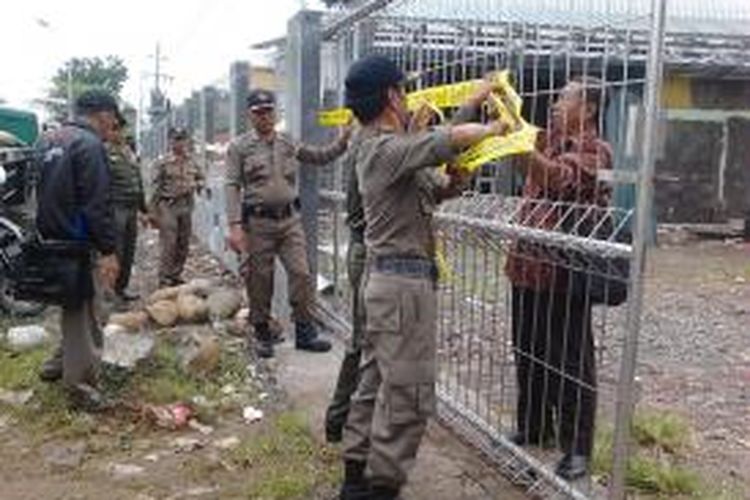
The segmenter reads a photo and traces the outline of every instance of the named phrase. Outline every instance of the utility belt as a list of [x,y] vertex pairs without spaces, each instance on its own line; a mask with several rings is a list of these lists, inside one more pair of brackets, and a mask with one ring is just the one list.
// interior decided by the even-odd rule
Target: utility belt
[[242,212],[243,221],[247,223],[249,219],[254,217],[265,218],[275,220],[282,220],[290,217],[300,210],[301,205],[299,199],[295,199],[294,201],[280,206],[272,206],[260,204],[249,204],[243,203]]
[[399,255],[393,256],[379,256],[374,258],[371,264],[373,271],[385,274],[393,274],[411,278],[426,279],[437,281],[438,277],[438,269],[436,264],[433,259],[415,256]]

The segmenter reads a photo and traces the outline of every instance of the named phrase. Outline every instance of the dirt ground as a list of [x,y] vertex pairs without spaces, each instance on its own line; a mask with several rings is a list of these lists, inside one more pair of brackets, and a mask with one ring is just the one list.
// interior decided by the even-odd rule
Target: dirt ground
[[707,479],[717,484],[740,485],[740,495],[750,499],[750,245],[729,241],[702,241],[676,246],[666,246],[655,250],[649,267],[639,354],[638,374],[641,404],[675,411],[687,418],[694,430],[693,450],[688,459]]
[[[245,360],[243,341],[209,325],[185,325],[152,333],[167,342],[156,346],[166,349],[171,339],[194,332],[218,335],[230,369],[240,367],[241,375],[223,373],[224,356],[219,370],[206,379],[191,379],[183,385],[155,369],[131,376],[140,383],[139,390],[125,390],[117,394],[131,403],[148,403],[146,394],[174,393],[215,398],[218,409],[205,416],[199,412],[197,422],[211,429],[162,430],[144,421],[139,414],[121,408],[105,416],[89,416],[68,411],[59,386],[43,384],[36,379],[36,369],[51,347],[18,356],[0,348],[1,360],[22,374],[0,372],[0,390],[34,390],[31,400],[20,406],[0,402],[0,478],[2,499],[90,499],[99,498],[149,500],[161,499],[334,498],[340,479],[340,461],[337,449],[323,444],[322,417],[343,353],[343,343],[336,338],[333,352],[316,356],[297,352],[290,341],[279,346],[277,359],[263,364]],[[447,431],[433,425],[404,499],[450,500],[455,499],[522,498],[521,494]],[[132,288],[145,296],[156,288],[156,235],[151,231],[141,236]],[[236,284],[235,278],[222,271],[215,261],[197,246],[192,248],[185,279],[221,276],[226,285]],[[56,311],[50,308],[43,316],[23,322],[43,323],[49,331],[59,334]],[[250,425],[243,420],[242,410],[248,404],[265,411],[262,421]],[[234,387],[225,394],[227,378]],[[164,383],[178,386],[159,389]]]

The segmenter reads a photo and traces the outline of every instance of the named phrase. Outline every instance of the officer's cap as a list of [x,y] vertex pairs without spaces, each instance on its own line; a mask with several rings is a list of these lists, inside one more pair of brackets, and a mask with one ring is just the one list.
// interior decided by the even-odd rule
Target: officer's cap
[[98,112],[113,112],[120,123],[124,122],[124,118],[120,112],[116,99],[106,91],[97,89],[91,89],[83,92],[75,101],[75,107],[76,113],[83,115]]
[[169,130],[168,135],[169,139],[175,141],[186,140],[189,138],[189,134],[187,130],[183,128],[179,127],[174,127]]
[[271,91],[263,89],[254,89],[249,94],[247,98],[247,108],[254,110],[266,108],[275,108],[276,100],[274,93]]
[[370,55],[356,61],[350,67],[345,80],[345,99],[347,105],[380,92],[387,88],[401,85],[405,79],[404,74],[392,60],[382,55]]

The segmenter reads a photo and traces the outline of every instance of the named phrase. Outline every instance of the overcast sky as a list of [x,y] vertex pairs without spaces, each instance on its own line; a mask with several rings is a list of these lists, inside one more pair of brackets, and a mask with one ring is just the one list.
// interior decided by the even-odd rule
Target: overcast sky
[[[3,7],[0,40],[2,51],[2,70],[0,74],[0,97],[11,104],[28,107],[31,100],[43,96],[56,69],[67,59],[73,56],[119,55],[125,60],[131,74],[123,96],[137,107],[142,84],[144,97],[154,79],[142,80],[147,72],[153,72],[154,61],[152,56],[157,41],[161,42],[162,51],[167,60],[162,63],[164,72],[174,77],[167,87],[171,98],[179,100],[193,89],[213,82],[226,81],[230,62],[239,59],[262,61],[262,54],[254,53],[248,47],[253,43],[284,35],[288,18],[304,3],[313,8],[323,8],[317,0],[185,0],[175,1],[143,0],[99,1],[89,0],[20,0]],[[48,28],[41,27],[38,19],[48,24]]]

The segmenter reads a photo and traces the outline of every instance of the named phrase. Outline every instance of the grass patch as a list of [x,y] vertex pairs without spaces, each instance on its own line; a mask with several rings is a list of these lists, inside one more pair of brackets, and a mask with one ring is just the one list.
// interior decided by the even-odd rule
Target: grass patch
[[[639,493],[660,496],[673,496],[677,495],[701,498],[705,498],[705,483],[699,475],[679,464],[679,454],[690,446],[691,433],[689,425],[681,417],[667,412],[643,411],[637,412],[633,420],[632,436],[637,445],[637,449],[629,459],[626,475],[626,484],[632,490]],[[613,432],[610,428],[597,431],[592,461],[592,471],[595,476],[608,478],[612,467]]]
[[[104,368],[102,375],[102,388],[109,397],[155,404],[166,404],[178,402],[189,402],[194,396],[203,395],[211,402],[222,398],[221,389],[224,385],[232,383],[239,391],[245,389],[247,384],[246,364],[242,353],[223,350],[219,366],[215,372],[204,376],[193,374],[183,369],[175,346],[168,341],[159,341],[154,356],[133,374],[114,368]],[[32,400],[22,406],[0,404],[0,410],[12,417],[19,427],[30,433],[35,441],[62,438],[74,438],[85,437],[95,431],[97,418],[71,409],[61,383],[48,384],[40,381],[37,374],[39,367],[51,352],[49,347],[18,353],[13,352],[0,345],[0,389],[12,391],[32,390],[34,394]],[[215,415],[203,410],[198,413],[200,419],[210,420]],[[117,424],[120,419],[117,415],[110,423]],[[130,422],[124,420],[123,426]]]
[[75,438],[87,435],[91,432],[95,424],[92,417],[70,410],[67,399],[61,387],[57,384],[45,384],[38,379],[37,370],[50,353],[49,348],[41,348],[18,353],[0,347],[0,388],[9,391],[32,390],[34,395],[31,401],[24,406],[6,405],[0,403],[0,408],[15,420],[19,426],[30,433],[35,440],[43,440],[57,438]]
[[273,417],[259,432],[248,438],[239,446],[230,452],[230,460],[238,466],[252,471],[253,481],[247,485],[246,495],[251,498],[286,499],[307,498],[319,488],[336,484],[340,478],[337,455],[330,449],[315,441],[305,420],[299,414],[286,412]]
[[633,436],[640,446],[649,447],[657,447],[669,453],[675,454],[689,447],[691,439],[691,431],[688,422],[678,415],[668,412],[645,411],[636,413],[633,423]]
[[219,364],[215,372],[205,375],[193,373],[183,368],[176,347],[168,341],[162,340],[158,343],[154,356],[143,365],[130,379],[127,388],[134,398],[153,404],[166,404],[178,402],[188,402],[196,396],[203,396],[210,400],[220,399],[222,395],[221,390],[225,385],[232,384],[239,390],[247,387],[246,361],[242,353],[223,350]]
[[0,388],[8,390],[22,390],[35,388],[38,382],[37,371],[40,366],[49,354],[48,350],[44,348],[35,349],[31,351],[16,353],[0,347]]

